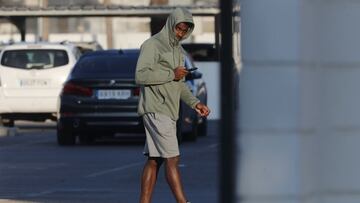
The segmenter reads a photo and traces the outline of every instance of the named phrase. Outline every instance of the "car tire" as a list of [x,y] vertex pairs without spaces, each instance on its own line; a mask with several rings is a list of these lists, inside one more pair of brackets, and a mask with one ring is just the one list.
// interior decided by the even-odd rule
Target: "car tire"
[[199,128],[198,124],[197,119],[194,119],[192,123],[192,130],[190,132],[186,134],[185,139],[188,141],[193,141],[193,142],[197,140],[198,134],[198,126]]
[[176,123],[176,135],[178,142],[178,144],[181,144],[183,140],[182,131],[182,125],[181,118],[179,118]]
[[95,140],[93,135],[87,133],[83,133],[79,135],[79,138],[80,144],[86,145],[90,145],[94,143],[94,139]]
[[1,121],[4,127],[14,127],[15,123],[15,121],[11,119],[2,119]]
[[176,135],[179,146],[181,144],[183,140],[182,129],[182,119],[183,121],[182,115],[183,117],[182,108],[183,108],[181,103],[180,101],[179,107],[179,111],[178,120],[176,122]]
[[201,136],[207,136],[207,118],[202,118],[202,122],[203,123],[199,124],[198,129],[198,135]]
[[76,138],[73,133],[72,133],[69,131],[57,129],[57,141],[59,145],[64,146],[74,145],[76,142]]

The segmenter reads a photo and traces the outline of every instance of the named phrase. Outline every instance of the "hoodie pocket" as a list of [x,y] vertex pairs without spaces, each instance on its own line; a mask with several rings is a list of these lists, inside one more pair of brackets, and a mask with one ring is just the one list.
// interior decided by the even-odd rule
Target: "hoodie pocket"
[[160,98],[160,101],[158,101],[162,104],[166,103],[165,102],[165,95],[162,91],[161,93],[160,87],[161,89],[161,86],[157,86],[157,88],[156,89],[158,94]]

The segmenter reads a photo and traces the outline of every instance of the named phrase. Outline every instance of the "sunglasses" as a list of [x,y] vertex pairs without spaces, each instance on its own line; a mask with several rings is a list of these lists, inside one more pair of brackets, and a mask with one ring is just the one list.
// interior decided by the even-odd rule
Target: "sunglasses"
[[177,32],[181,32],[182,34],[186,34],[189,30],[191,28],[187,27],[189,28],[183,28],[177,25],[176,24],[175,29]]

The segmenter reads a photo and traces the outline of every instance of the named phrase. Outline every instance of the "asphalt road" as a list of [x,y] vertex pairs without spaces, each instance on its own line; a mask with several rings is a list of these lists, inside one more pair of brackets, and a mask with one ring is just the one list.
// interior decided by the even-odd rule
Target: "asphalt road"
[[[142,154],[143,142],[123,142],[119,140],[110,140],[102,141],[90,146],[77,145],[70,147],[61,147],[56,144],[55,123],[29,123],[19,122],[16,131],[9,136],[0,137],[0,202],[42,202],[51,203],[63,202],[70,203],[85,202],[90,203],[95,202],[108,203],[138,203],[140,176],[145,159]],[[208,136],[199,138],[196,142],[186,142],[181,145],[181,160],[180,167],[185,191],[189,200],[193,203],[213,203],[218,202],[218,159],[219,143],[217,130],[218,126],[217,122],[209,122]],[[153,198],[153,203],[171,203],[175,201],[167,184],[162,169],[160,173]]]

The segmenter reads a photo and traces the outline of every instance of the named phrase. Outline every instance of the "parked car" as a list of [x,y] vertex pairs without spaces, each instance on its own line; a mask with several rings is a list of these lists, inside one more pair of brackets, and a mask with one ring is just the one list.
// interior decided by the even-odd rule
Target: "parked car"
[[[81,143],[92,143],[97,137],[108,136],[113,136],[121,133],[132,137],[136,135],[140,135],[142,139],[145,138],[142,118],[138,116],[137,111],[140,90],[139,86],[135,84],[135,72],[137,60],[139,56],[139,49],[131,50],[107,50],[91,52],[83,55],[76,64],[64,86],[61,94],[59,98],[57,132],[58,145],[72,145],[76,143],[76,139],[78,136]],[[186,132],[193,132],[197,134],[194,129],[198,129],[197,124],[205,125],[206,123],[198,117],[194,111],[182,105],[182,117],[178,123],[179,128],[178,135],[180,140],[182,134],[186,135]],[[206,89],[203,83],[196,81],[201,79],[201,73],[196,71],[189,75],[187,82],[191,87],[193,93],[206,102]],[[192,64],[189,57],[185,63],[190,67]]]
[[4,126],[14,126],[14,120],[22,119],[38,121],[48,119],[56,119],[57,103],[57,99],[62,88],[63,83],[66,79],[70,71],[80,56],[79,50],[74,46],[70,44],[50,43],[45,42],[33,43],[23,42],[4,46],[0,54],[0,112],[1,120]]

